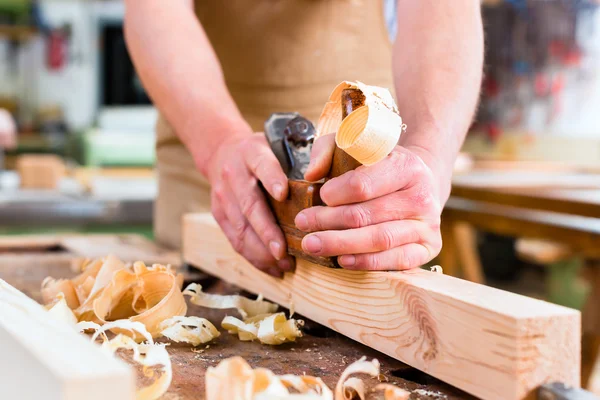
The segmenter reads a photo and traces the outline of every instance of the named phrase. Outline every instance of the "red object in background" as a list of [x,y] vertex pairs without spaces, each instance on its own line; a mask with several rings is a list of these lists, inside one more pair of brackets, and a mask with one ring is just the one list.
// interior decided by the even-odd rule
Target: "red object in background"
[[551,93],[555,95],[559,93],[564,89],[565,85],[565,80],[564,75],[561,73],[554,77],[551,88]]
[[562,57],[562,62],[565,66],[576,67],[574,66],[579,66],[581,64],[582,54],[580,50],[575,49],[570,51]]
[[535,77],[534,88],[535,94],[538,96],[544,96],[549,92],[550,88],[550,83],[548,78],[546,74],[542,73],[538,73]]
[[483,83],[484,93],[487,97],[492,98],[496,97],[499,93],[500,92],[500,88],[499,84],[494,78],[486,76]]
[[489,139],[494,142],[495,141],[502,135],[502,131],[500,127],[496,123],[492,122],[490,122],[486,127],[486,132]]
[[67,49],[67,36],[61,29],[56,29],[51,31],[47,39],[47,65],[48,69],[56,71],[62,69],[66,63]]

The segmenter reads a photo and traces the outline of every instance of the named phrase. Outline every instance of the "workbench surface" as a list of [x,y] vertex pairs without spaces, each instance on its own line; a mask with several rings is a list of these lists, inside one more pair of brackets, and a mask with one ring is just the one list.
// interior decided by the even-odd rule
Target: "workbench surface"
[[[304,374],[318,376],[332,389],[346,366],[365,355],[368,359],[377,358],[381,363],[381,371],[388,381],[413,392],[411,399],[468,399],[472,397],[428,375],[336,333],[311,321],[306,321],[304,335],[294,343],[277,346],[268,346],[253,342],[241,342],[237,337],[221,330],[221,336],[207,346],[202,344],[193,353],[191,345],[171,343],[168,348],[173,367],[173,378],[169,391],[162,399],[204,399],[204,377],[207,367],[216,366],[223,359],[234,356],[242,356],[254,367],[267,367],[277,374]],[[70,266],[73,255],[61,250],[44,251],[24,249],[18,252],[0,249],[0,277],[37,301],[41,299],[40,284],[46,276],[69,278],[75,275]],[[186,275],[186,284],[192,281],[201,283],[207,292],[228,294],[239,293],[239,289],[191,270]],[[190,305],[188,315],[204,316],[220,328],[220,322],[227,313],[234,314],[234,310],[212,310]],[[364,378],[369,389],[378,383],[377,379]]]

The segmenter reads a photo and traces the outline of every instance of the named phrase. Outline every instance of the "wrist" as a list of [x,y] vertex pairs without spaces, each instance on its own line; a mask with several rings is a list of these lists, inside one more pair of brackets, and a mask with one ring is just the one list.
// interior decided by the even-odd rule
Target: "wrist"
[[[205,123],[201,124],[190,124],[191,126],[187,131],[191,133],[185,143],[191,154],[197,169],[201,173],[211,182],[213,167],[219,160],[219,155],[226,146],[232,143],[248,137],[253,133],[248,124],[242,119],[240,120],[233,120],[217,121],[210,124]],[[198,126],[202,126],[199,130]]]
[[449,153],[451,152],[443,153],[439,152],[418,144],[407,144],[403,146],[418,156],[431,171],[435,182],[440,204],[443,206],[449,197],[451,189],[451,184],[454,161],[455,156]]

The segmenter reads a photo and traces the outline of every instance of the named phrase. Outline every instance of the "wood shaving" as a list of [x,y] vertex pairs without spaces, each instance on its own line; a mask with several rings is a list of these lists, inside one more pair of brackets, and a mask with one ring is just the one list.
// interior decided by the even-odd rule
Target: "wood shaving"
[[345,384],[349,377],[354,374],[367,374],[377,378],[380,372],[380,365],[378,360],[374,359],[371,361],[366,361],[366,357],[363,356],[362,358],[349,365],[343,372],[339,379],[335,389],[335,400],[340,400],[345,399],[344,394],[345,388]]
[[[90,339],[93,343],[100,334],[103,338],[102,349],[113,355],[118,349],[127,349],[133,351],[133,360],[143,366],[143,371],[145,376],[150,377],[154,376],[154,371],[152,367],[162,366],[158,370],[161,374],[151,385],[138,389],[136,393],[136,400],[155,400],[161,397],[169,388],[172,378],[172,367],[169,355],[164,344],[158,344],[153,342],[152,335],[146,329],[143,323],[126,320],[113,321],[102,326],[93,322],[88,321],[84,321],[77,324],[77,328],[81,331],[88,330],[96,330]],[[109,340],[104,332],[115,329],[113,328],[133,332],[147,340],[145,343],[137,343],[132,337],[121,334],[116,335],[113,339]]]
[[193,316],[186,317],[176,316],[163,321],[160,327],[162,329],[161,334],[166,337],[176,342],[182,342],[189,343],[195,346],[209,342],[215,338],[220,336],[220,333],[214,325],[209,321],[207,319]]
[[435,265],[437,266],[432,266],[431,268],[431,272],[433,272],[443,274],[443,270],[441,266]]
[[280,313],[259,315],[254,317],[248,318],[243,321],[231,316],[224,317],[221,326],[232,334],[237,334],[240,340],[245,341],[259,340],[262,344],[277,345],[288,342],[293,342],[297,338],[303,336],[299,328],[303,325],[304,321],[291,319],[288,320],[283,312]]
[[394,385],[385,383],[377,385],[374,389],[376,391],[384,391],[384,400],[408,400],[410,396],[410,392],[409,392]]
[[239,295],[226,295],[210,294],[202,292],[202,286],[192,282],[183,292],[182,294],[190,296],[190,301],[196,305],[216,309],[231,309],[235,308],[241,315],[243,319],[260,315],[273,313],[278,310],[278,305],[264,300],[260,294],[255,301]]
[[[242,357],[232,357],[221,362],[215,367],[209,367],[206,373],[206,400],[229,400],[233,399],[240,400],[282,400],[286,399],[293,400],[333,400],[332,392],[323,382],[320,378],[290,375],[276,376],[272,371],[263,368],[253,369]],[[290,387],[299,393],[290,393]]]
[[349,377],[343,384],[343,395],[344,400],[351,400],[357,397],[361,400],[365,400],[364,387],[364,383],[361,379],[354,377]]
[[63,293],[61,291],[57,297],[58,301],[53,305],[49,306],[48,313],[58,320],[62,321],[68,324],[73,326],[77,324],[77,318],[67,304]]
[[[332,92],[319,118],[317,125],[317,137],[336,132],[335,139],[337,146],[364,165],[371,165],[377,163],[388,155],[397,144],[401,134],[405,128],[393,98],[389,90],[379,87],[366,85],[360,82],[343,81]],[[349,88],[359,89],[365,97],[365,105],[356,109],[342,120],[342,109],[340,102],[342,91]]]
[[[42,282],[42,296],[45,304],[50,307],[61,301],[60,293],[78,321],[91,321],[101,325],[109,321],[125,319],[143,323],[153,337],[161,336],[160,324],[166,319],[187,314],[187,306],[181,290],[183,276],[174,274],[170,267],[156,264],[149,268],[143,262],[137,262],[132,265],[127,265],[114,256],[110,255],[105,258],[83,263],[81,274],[70,280],[47,278]],[[115,334],[128,332],[115,328]],[[138,334],[134,339],[143,340]]]

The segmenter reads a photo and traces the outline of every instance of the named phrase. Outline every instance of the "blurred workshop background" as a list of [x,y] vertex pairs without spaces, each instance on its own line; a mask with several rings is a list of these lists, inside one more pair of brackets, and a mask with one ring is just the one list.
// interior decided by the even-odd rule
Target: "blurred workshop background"
[[[600,143],[600,2],[589,0],[491,0],[482,2],[486,34],[486,73],[479,112],[456,166],[453,194],[443,214],[444,249],[437,261],[448,273],[581,309],[600,300],[594,289],[600,285]],[[154,171],[154,127],[156,112],[133,68],[123,36],[123,1],[32,0],[0,0],[0,110],[0,123],[9,124],[8,112],[16,127],[15,141],[5,138],[0,141],[0,235],[73,232],[137,233],[152,239],[152,208],[157,189]],[[600,319],[587,309],[588,326],[600,327]]]

